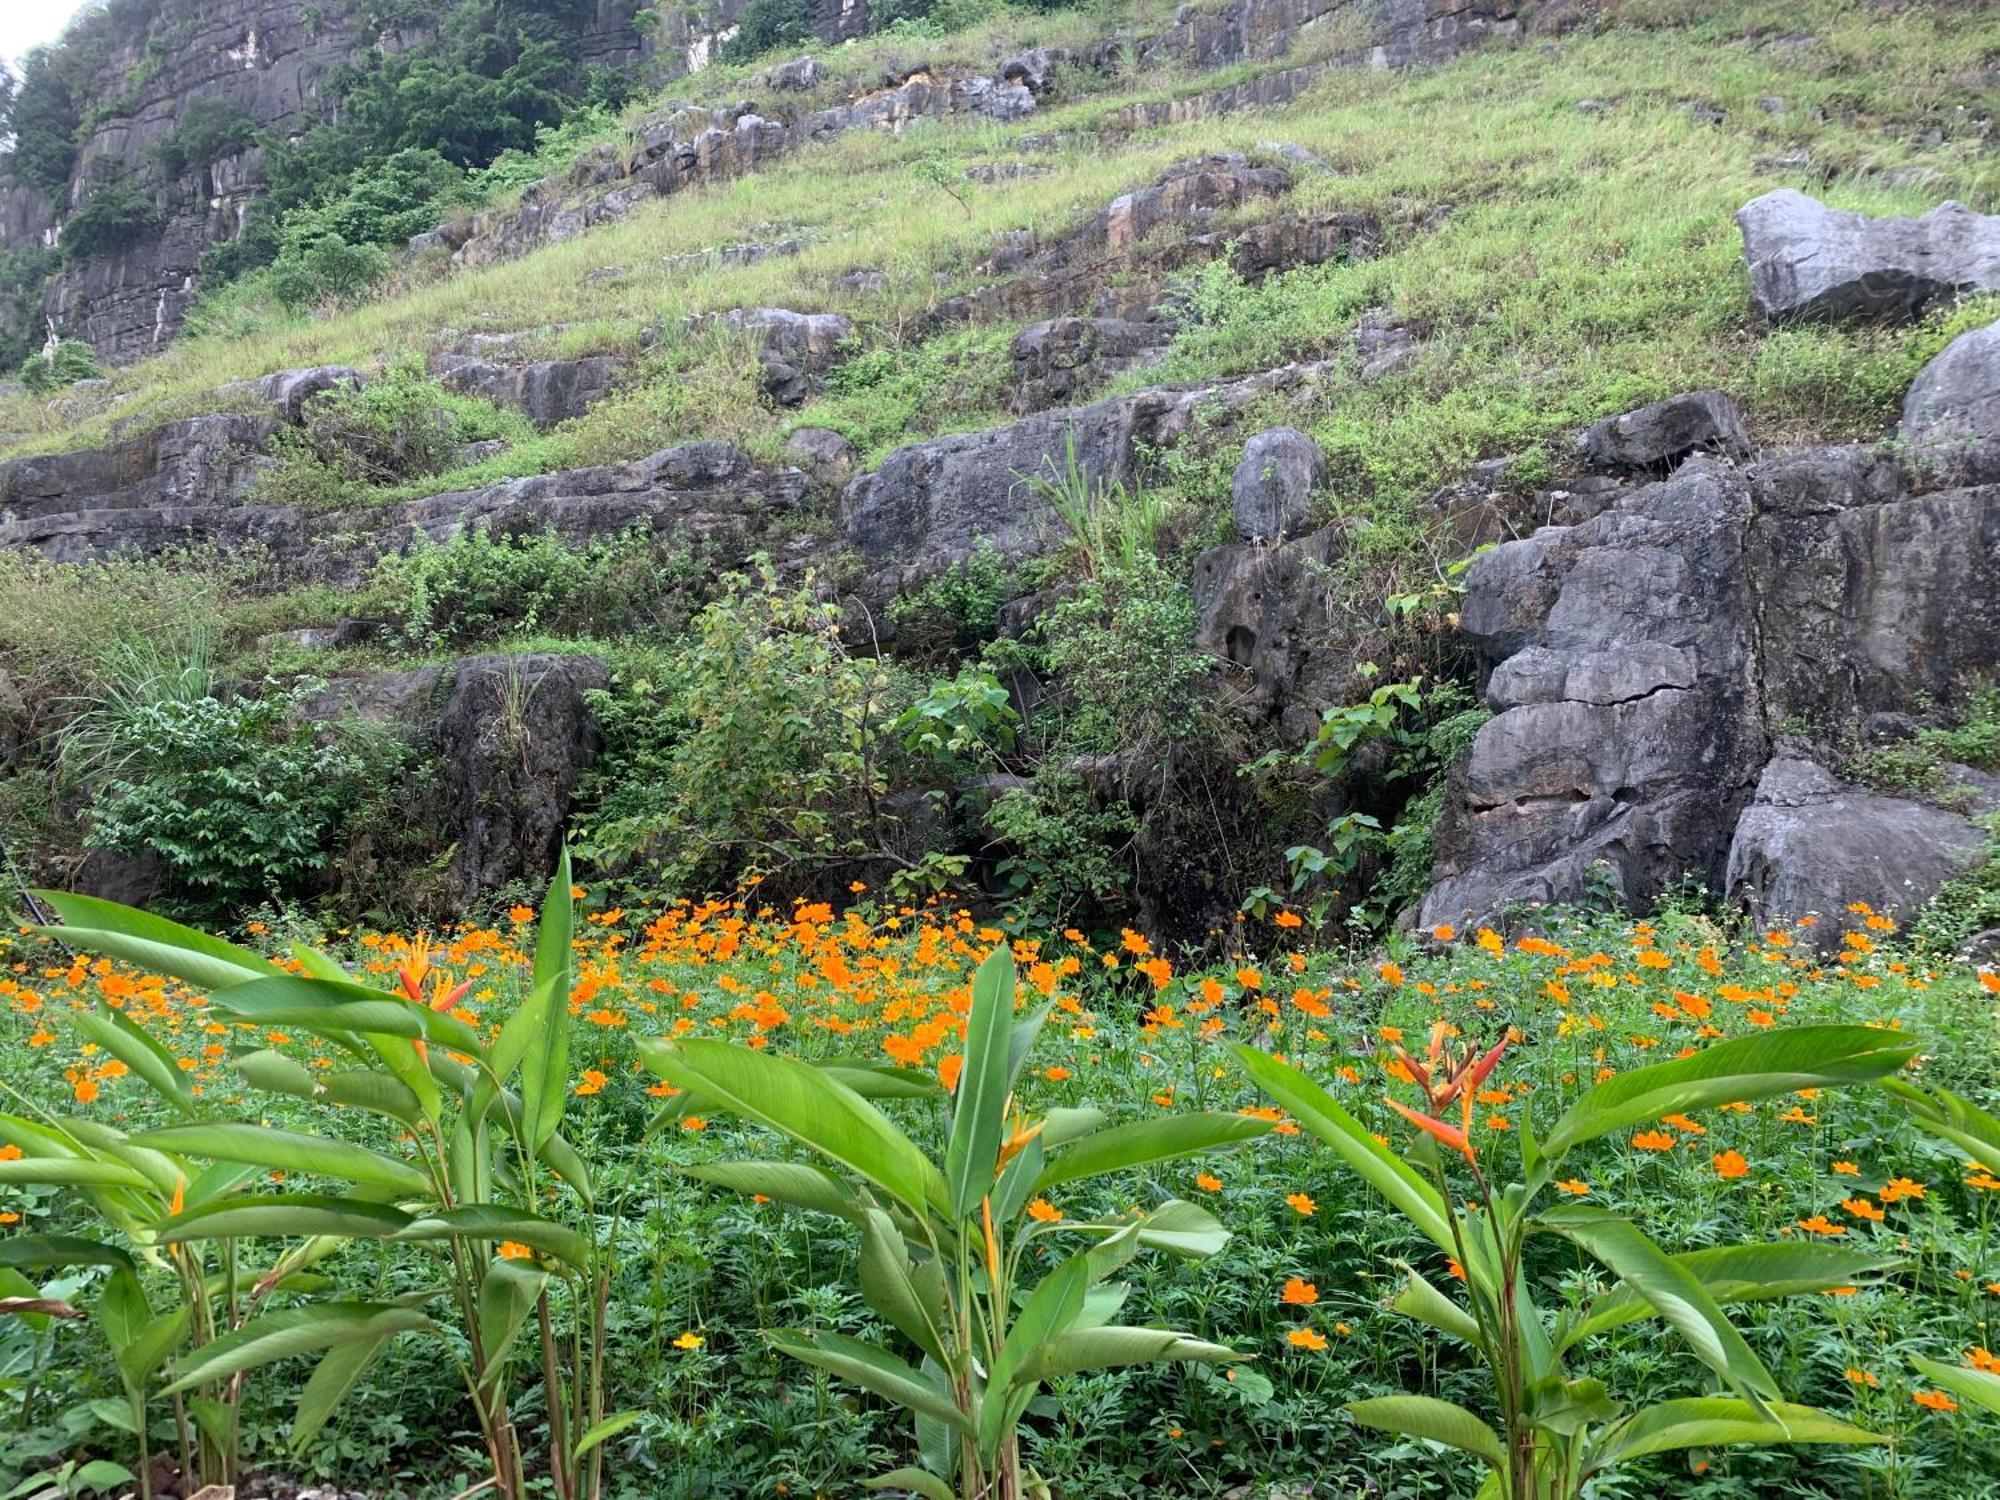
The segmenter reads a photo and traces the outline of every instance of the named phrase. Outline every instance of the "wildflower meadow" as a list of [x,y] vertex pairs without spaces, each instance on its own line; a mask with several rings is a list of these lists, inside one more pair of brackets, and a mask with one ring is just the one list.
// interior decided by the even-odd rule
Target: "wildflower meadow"
[[559,884],[546,906],[440,934],[251,932],[253,950],[100,902],[55,898],[66,923],[8,939],[0,1128],[0,1388],[6,1481],[145,1490],[164,1464],[233,1485],[275,1471],[386,1493],[612,1495],[1127,1495],[1990,1494],[2000,1471],[2000,1257],[1994,1123],[1971,1102],[1992,1087],[1996,974],[1913,952],[1884,916],[1767,932],[1690,909],[1643,921],[1553,916],[1525,934],[1412,932],[1365,960],[1321,944],[1294,913],[1242,922],[1225,963],[1186,968],[1134,932],[1009,934],[946,902],[765,905],[754,895],[641,912]]

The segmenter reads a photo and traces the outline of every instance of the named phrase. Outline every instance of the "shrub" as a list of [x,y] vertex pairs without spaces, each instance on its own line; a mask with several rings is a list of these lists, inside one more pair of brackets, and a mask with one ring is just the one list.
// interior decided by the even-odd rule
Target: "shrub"
[[172,132],[151,147],[150,157],[169,178],[203,170],[215,162],[253,144],[256,134],[254,124],[241,108],[230,102],[198,97],[190,101]]
[[693,583],[694,558],[684,550],[673,550],[643,528],[573,547],[552,533],[502,535],[480,528],[461,532],[441,544],[422,540],[409,553],[383,558],[377,569],[377,583],[404,613],[403,635],[412,646],[426,650],[463,646],[514,632],[603,637],[639,631],[669,635],[685,623],[681,591]]
[[74,263],[115,253],[154,233],[161,223],[161,213],[152,196],[124,177],[114,177],[96,185],[82,204],[62,222],[60,245],[64,260]]
[[1064,748],[1083,753],[1124,752],[1143,765],[1164,756],[1176,742],[1194,735],[1210,709],[1202,687],[1214,664],[1192,645],[1197,614],[1187,585],[1151,552],[1137,551],[1122,559],[1113,558],[1071,596],[1052,607],[1038,628],[1046,644],[1047,664],[1061,679],[1058,740]]
[[224,698],[196,691],[198,676],[191,671],[164,685],[107,702],[76,731],[82,765],[104,773],[94,792],[89,845],[129,855],[153,854],[161,861],[176,902],[190,911],[227,915],[259,902],[302,894],[329,864],[333,833],[354,790],[361,763],[337,738],[323,741],[301,715],[308,699],[322,685],[308,681],[284,687],[269,681],[256,693]]
[[722,45],[719,55],[725,62],[747,62],[776,47],[800,45],[810,39],[806,9],[794,0],[752,0],[739,17],[737,33]]
[[[805,880],[817,866],[870,854],[874,801],[887,789],[886,760],[896,750],[892,727],[907,695],[881,661],[851,657],[840,640],[838,607],[821,601],[810,583],[785,587],[766,563],[757,577],[730,576],[670,662],[670,694],[661,706],[642,715],[635,740],[610,746],[606,755],[616,769],[597,782],[603,804],[587,836],[601,859],[645,853],[673,889],[713,891],[746,874],[789,874]],[[643,775],[651,788],[633,796],[622,784],[632,774]]]
[[527,423],[497,411],[490,403],[449,393],[413,363],[394,366],[368,385],[322,392],[306,404],[300,424],[285,428],[273,439],[271,450],[276,462],[261,480],[264,493],[279,502],[321,507],[351,503],[369,493],[437,475],[450,468],[462,444],[489,439],[526,436]]
[[103,372],[90,345],[82,340],[59,339],[50,351],[30,355],[20,366],[20,379],[32,391],[43,395],[67,388],[83,380],[99,378]]

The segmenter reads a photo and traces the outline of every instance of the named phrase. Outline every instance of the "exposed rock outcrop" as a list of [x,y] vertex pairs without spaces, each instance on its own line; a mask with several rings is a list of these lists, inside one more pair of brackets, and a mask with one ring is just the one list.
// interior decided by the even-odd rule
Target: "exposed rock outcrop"
[[[1825,827],[1834,805],[1881,813],[1859,793],[1815,790],[1811,820],[1780,814],[1793,773],[1771,778],[1765,810],[1741,826],[1781,734],[1812,733],[1835,746],[1873,715],[1947,711],[2000,656],[2000,488],[1911,496],[1894,464],[1867,449],[1817,449],[1776,455],[1745,469],[1706,455],[1689,460],[1670,479],[1624,494],[1594,519],[1505,544],[1477,560],[1468,574],[1462,627],[1493,666],[1486,694],[1495,711],[1457,772],[1421,921],[1462,921],[1515,907],[1602,897],[1640,908],[1683,877],[1763,888],[1777,848],[1807,848],[1801,821]],[[1886,870],[1903,911],[1936,889],[1936,862]],[[1846,900],[1888,898],[1879,881]],[[1831,863],[1813,877],[1824,891],[1839,873]],[[1779,905],[1807,886],[1780,882]]]
[[1954,483],[2000,481],[2000,322],[1960,335],[1921,371],[1908,392],[1902,410],[1901,434],[1914,460],[1926,474]]
[[547,429],[581,415],[615,391],[630,362],[617,356],[590,356],[574,359],[539,361],[524,365],[508,365],[460,354],[446,354],[433,362],[433,373],[447,388],[523,412],[536,427]]
[[1678,395],[1593,424],[1578,439],[1578,451],[1585,461],[1597,468],[1663,472],[1694,452],[1707,451],[1747,458],[1752,448],[1734,403],[1720,391],[1708,390]]
[[1767,318],[1911,320],[1939,301],[1966,291],[2000,289],[2000,216],[1981,215],[1950,201],[1916,219],[1871,219],[1861,214],[1831,209],[1795,189],[1784,188],[1750,201],[1738,213],[1755,306]]
[[1245,444],[1244,455],[1232,478],[1232,518],[1240,538],[1272,542],[1299,533],[1310,512],[1312,495],[1326,480],[1328,469],[1323,453],[1310,437],[1294,428],[1280,427],[1255,434]]

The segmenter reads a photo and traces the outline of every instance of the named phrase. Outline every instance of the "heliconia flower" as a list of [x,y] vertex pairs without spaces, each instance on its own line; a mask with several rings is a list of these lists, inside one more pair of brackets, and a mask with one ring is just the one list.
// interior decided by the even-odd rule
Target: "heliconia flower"
[[1413,1125],[1458,1152],[1470,1163],[1476,1159],[1465,1131],[1409,1107],[1394,1099],[1388,1099],[1387,1103]]
[[185,1174],[177,1175],[176,1185],[170,1200],[170,1216],[178,1216],[184,1211],[186,1181]]

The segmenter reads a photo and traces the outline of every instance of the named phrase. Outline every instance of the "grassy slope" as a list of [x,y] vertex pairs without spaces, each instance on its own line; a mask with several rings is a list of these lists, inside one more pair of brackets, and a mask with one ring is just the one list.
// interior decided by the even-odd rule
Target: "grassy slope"
[[[1626,5],[1617,25],[1565,39],[1552,56],[1530,43],[1489,49],[1426,75],[1342,74],[1291,107],[1100,140],[1088,128],[1126,93],[1042,111],[1023,128],[1074,133],[1050,177],[962,189],[963,208],[913,169],[942,154],[953,166],[1006,153],[1019,128],[948,126],[846,136],[740,181],[646,207],[626,222],[508,264],[438,279],[329,318],[262,321],[252,337],[194,339],[117,379],[120,421],[199,410],[217,385],[272,369],[331,360],[366,364],[443,343],[448,331],[584,323],[561,342],[568,350],[628,343],[640,328],[708,310],[761,303],[849,311],[871,344],[894,343],[910,317],[964,283],[996,231],[1025,226],[1054,231],[1188,154],[1287,139],[1319,153],[1337,172],[1301,182],[1296,200],[1376,211],[1392,224],[1450,210],[1434,228],[1406,228],[1382,260],[1289,275],[1221,324],[1185,336],[1167,374],[1195,380],[1323,350],[1366,305],[1386,304],[1426,326],[1431,342],[1413,370],[1375,392],[1334,389],[1311,425],[1353,464],[1360,487],[1408,498],[1475,457],[1552,440],[1591,417],[1681,388],[1719,383],[1743,400],[1764,437],[1873,433],[1939,335],[1812,331],[1761,337],[1750,321],[1732,212],[1752,195],[1790,182],[1869,213],[1918,212],[1948,196],[1991,209],[2000,175],[1975,128],[1977,70],[2000,43],[2000,18],[1973,8],[1913,7],[1886,15],[1861,3],[1737,4],[1717,19],[1679,25],[1698,6]],[[729,437],[769,456],[794,419],[844,426],[876,454],[908,436],[990,421],[1004,347],[998,330],[917,350],[916,365],[961,376],[849,391],[792,420],[746,402],[747,355],[711,341],[668,348],[645,387],[500,462],[509,473],[631,456],[691,437]],[[110,420],[15,403],[0,409],[0,431],[24,434],[5,455],[100,440]],[[669,272],[660,258],[729,242],[805,232],[816,241],[803,256],[720,272]],[[860,301],[832,290],[841,273],[863,266],[890,272],[889,295]],[[1770,45],[1803,31],[1819,40],[1803,52]],[[1688,104],[1724,110],[1723,125],[1700,124]],[[609,284],[585,279],[607,265],[627,273]],[[1773,162],[1803,147],[1805,168]]]

